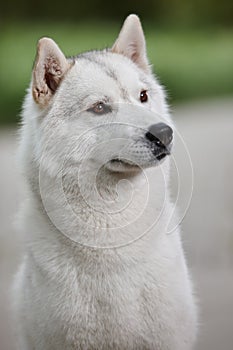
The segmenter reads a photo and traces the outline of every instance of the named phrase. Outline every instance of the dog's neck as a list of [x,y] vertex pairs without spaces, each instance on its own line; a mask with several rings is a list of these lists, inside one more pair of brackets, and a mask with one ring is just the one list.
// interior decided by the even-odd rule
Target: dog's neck
[[[156,169],[151,169],[147,172],[140,171],[137,173],[112,173],[104,167],[99,168],[97,172],[93,166],[89,166],[79,174],[76,167],[70,167],[66,173],[56,178],[51,178],[46,174],[41,174],[40,190],[40,194],[45,209],[49,218],[56,228],[66,236],[77,242],[93,246],[117,246],[126,244],[136,239],[147,231],[150,226],[154,224],[159,217],[164,204],[164,194],[159,193],[157,194],[150,191],[150,178],[155,182],[163,184],[164,179],[160,176],[155,175],[160,172]],[[143,219],[144,227],[138,222],[142,219],[142,215],[147,217]]]

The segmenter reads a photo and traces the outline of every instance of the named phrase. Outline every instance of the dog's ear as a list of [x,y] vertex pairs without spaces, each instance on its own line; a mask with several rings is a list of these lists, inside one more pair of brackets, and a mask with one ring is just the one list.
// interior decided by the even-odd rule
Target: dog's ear
[[43,38],[39,40],[37,48],[37,54],[34,66],[32,80],[32,92],[34,100],[42,107],[46,106],[57,89],[61,81],[68,69],[69,69],[70,65],[61,50],[53,40],[49,38]]
[[146,46],[145,39],[141,23],[137,15],[132,14],[127,17],[125,21],[118,37],[111,50],[112,52],[122,54],[129,58],[145,71],[148,72],[150,71],[150,68],[146,52]]

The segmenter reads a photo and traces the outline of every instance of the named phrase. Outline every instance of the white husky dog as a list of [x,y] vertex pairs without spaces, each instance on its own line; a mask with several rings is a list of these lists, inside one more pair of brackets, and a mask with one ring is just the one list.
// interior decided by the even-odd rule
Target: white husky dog
[[28,196],[20,216],[25,238],[25,257],[16,278],[14,296],[17,310],[19,334],[19,349],[24,350],[113,349],[126,350],[187,350],[193,347],[196,330],[196,311],[191,284],[181,245],[179,228],[167,235],[167,224],[173,208],[168,194],[169,163],[174,131],[166,103],[163,90],[151,72],[146,53],[145,41],[140,21],[136,15],[130,15],[126,20],[117,40],[111,49],[87,52],[67,59],[53,40],[45,37],[39,41],[31,85],[25,100],[21,132],[20,159],[28,186]]

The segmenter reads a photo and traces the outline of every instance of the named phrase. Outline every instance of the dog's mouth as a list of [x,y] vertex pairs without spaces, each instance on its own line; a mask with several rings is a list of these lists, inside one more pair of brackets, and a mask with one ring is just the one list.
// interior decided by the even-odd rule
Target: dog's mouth
[[170,148],[163,147],[165,148],[161,149],[155,148],[151,148],[151,153],[152,151],[153,157],[149,160],[147,161],[142,159],[138,159],[139,162],[135,161],[122,157],[117,156],[117,155],[110,160],[108,161],[107,166],[110,170],[120,172],[125,171],[134,172],[140,170],[140,168],[149,167],[159,165],[169,154],[170,156]]
[[134,163],[128,160],[124,159],[116,158],[112,158],[114,159],[110,160],[111,164],[116,164],[123,165],[129,167],[137,167],[137,164]]
[[118,172],[126,172],[124,171],[131,172],[138,172],[140,169],[140,165],[139,165],[134,162],[127,159],[117,157],[112,159],[108,162],[108,167],[111,170]]
[[[123,166],[129,168],[137,168],[140,166],[135,163],[129,160],[116,157],[116,158],[111,159],[110,162],[112,165],[116,165]],[[157,152],[153,152],[154,155],[156,160],[160,162],[162,160],[167,156],[171,154],[170,153],[166,148],[164,151],[159,153]]]
[[172,144],[168,145],[167,147],[163,146],[157,147],[154,145],[152,146],[151,150],[156,160],[160,162],[161,161],[165,158],[171,154]]
[[157,155],[155,155],[156,159],[159,161],[160,161],[166,157],[166,156],[170,155],[170,152],[167,150]]

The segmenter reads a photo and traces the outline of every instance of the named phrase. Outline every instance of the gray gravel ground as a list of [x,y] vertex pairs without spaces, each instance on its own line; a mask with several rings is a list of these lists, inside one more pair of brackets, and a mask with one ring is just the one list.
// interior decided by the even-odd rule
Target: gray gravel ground
[[[233,99],[227,100],[201,102],[180,106],[174,109],[175,120],[179,131],[184,139],[190,154],[194,170],[194,189],[191,204],[183,222],[183,239],[187,257],[192,273],[200,308],[200,329],[196,350],[233,350],[233,187],[232,183],[233,175]],[[16,145],[16,129],[1,129],[0,134],[0,161],[1,167],[0,196],[0,331],[0,350],[14,350],[11,327],[10,316],[9,289],[13,276],[19,261],[21,248],[18,237],[13,228],[13,219],[20,202],[20,181],[16,173],[14,157]],[[183,170],[182,185],[184,189],[190,187],[190,178],[188,168],[184,165]]]

